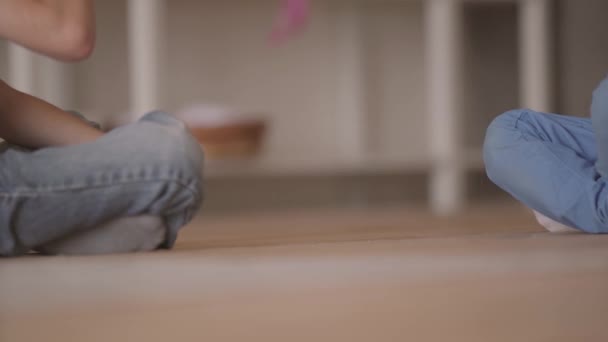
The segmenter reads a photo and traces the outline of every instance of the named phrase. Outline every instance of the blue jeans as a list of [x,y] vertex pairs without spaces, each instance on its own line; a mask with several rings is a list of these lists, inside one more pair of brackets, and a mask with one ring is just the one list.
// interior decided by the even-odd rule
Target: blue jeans
[[43,148],[32,152],[4,146],[0,154],[0,256],[19,255],[69,235],[89,230],[121,217],[150,215],[162,218],[167,232],[161,247],[170,248],[175,242],[179,229],[187,223],[199,209],[202,201],[202,152],[199,144],[190,135],[184,124],[167,114],[160,112],[151,112],[137,122],[112,130],[96,141],[75,146]]
[[535,112],[531,110],[515,110],[507,112],[497,117],[488,128],[483,151],[487,174],[493,182],[527,206],[556,221],[589,233],[608,233],[608,80],[604,80],[594,91],[590,119]]

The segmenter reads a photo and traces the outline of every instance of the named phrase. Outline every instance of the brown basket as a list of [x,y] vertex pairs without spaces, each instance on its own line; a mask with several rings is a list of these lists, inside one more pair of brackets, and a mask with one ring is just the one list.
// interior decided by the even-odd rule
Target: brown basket
[[215,127],[199,126],[190,126],[193,136],[203,145],[207,158],[212,159],[219,159],[239,157],[251,157],[257,154],[261,146],[266,127],[265,123],[261,121],[250,121],[246,122],[227,124]]

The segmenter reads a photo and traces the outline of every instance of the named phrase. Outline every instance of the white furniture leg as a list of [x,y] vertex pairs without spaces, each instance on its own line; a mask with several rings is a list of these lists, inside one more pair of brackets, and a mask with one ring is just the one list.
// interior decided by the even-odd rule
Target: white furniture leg
[[350,161],[359,164],[366,155],[368,144],[368,140],[367,103],[366,98],[364,38],[362,32],[362,17],[358,1],[350,1],[341,5],[338,15],[339,42],[342,55],[348,57],[341,61],[340,80],[340,99],[337,118],[340,129],[341,154]]
[[463,102],[463,95],[461,91],[463,87],[463,56],[462,52],[463,42],[463,6],[459,0],[427,0],[425,10],[427,55],[428,93],[428,107],[430,115],[430,123],[429,137],[432,166],[430,184],[430,203],[432,211],[438,215],[448,215],[459,211],[465,203],[466,173],[463,159],[461,115]]
[[520,46],[520,61],[521,65],[520,76],[521,81],[520,90],[521,105],[526,108],[549,113],[552,109],[553,96],[551,91],[553,80],[552,74],[553,62],[551,54],[551,34],[550,29],[551,7],[551,0],[523,0],[520,5],[520,34],[519,38]]
[[158,109],[161,103],[159,87],[164,39],[164,24],[165,0],[129,0],[128,5],[129,66],[130,84],[131,113],[134,120],[151,110]]
[[8,77],[8,81],[11,86],[23,92],[30,94],[34,93],[34,54],[25,48],[9,42],[8,53],[8,69],[9,73]]
[[45,100],[60,108],[67,110],[74,109],[74,71],[71,65],[43,57],[37,57],[40,72],[38,80],[39,84],[40,96]]

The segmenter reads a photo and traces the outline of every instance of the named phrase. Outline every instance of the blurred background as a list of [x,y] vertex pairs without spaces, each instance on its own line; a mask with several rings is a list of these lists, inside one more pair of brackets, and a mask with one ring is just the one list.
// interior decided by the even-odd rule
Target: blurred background
[[[272,46],[266,41],[277,12],[278,1],[110,0],[96,2],[98,30],[96,51],[88,61],[67,66],[0,43],[0,75],[16,85],[65,108],[75,109],[111,128],[135,119],[149,109],[160,108],[175,113],[184,113],[202,128],[201,140],[211,133],[206,170],[208,215],[301,208],[363,208],[414,203],[439,214],[453,213],[481,202],[509,200],[484,177],[481,149],[485,129],[493,117],[509,109],[524,107],[586,117],[592,88],[608,71],[608,46],[603,44],[608,27],[608,2],[603,0],[453,1],[314,0],[309,29],[280,46]],[[218,134],[220,141],[234,139],[234,145],[215,146]]]
[[608,0],[313,0],[309,27],[282,44],[270,44],[268,38],[278,13],[279,0],[97,0],[97,46],[90,60],[75,64],[57,63],[0,41],[0,76],[14,86],[68,109],[75,109],[109,129],[136,120],[147,111],[160,108],[183,118],[206,149],[206,200],[202,214],[181,232],[174,250],[151,253],[85,257],[26,257],[0,260],[0,341],[245,341],[607,341],[604,316],[608,315],[607,236],[546,234],[530,213],[493,185],[485,176],[481,154],[485,128],[501,112],[520,107],[586,117],[593,88],[608,72]]

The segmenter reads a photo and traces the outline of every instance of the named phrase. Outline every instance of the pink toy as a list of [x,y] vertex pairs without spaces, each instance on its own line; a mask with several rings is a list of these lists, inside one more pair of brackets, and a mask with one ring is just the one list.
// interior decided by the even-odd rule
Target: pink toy
[[310,8],[309,0],[284,0],[279,13],[279,14],[272,32],[271,31],[270,40],[272,44],[280,44],[285,42],[293,35],[298,33],[306,27],[308,23]]

